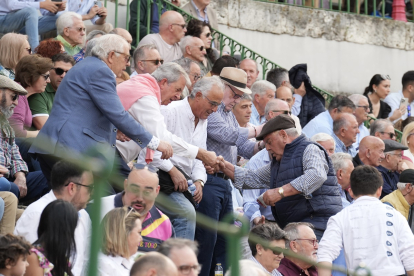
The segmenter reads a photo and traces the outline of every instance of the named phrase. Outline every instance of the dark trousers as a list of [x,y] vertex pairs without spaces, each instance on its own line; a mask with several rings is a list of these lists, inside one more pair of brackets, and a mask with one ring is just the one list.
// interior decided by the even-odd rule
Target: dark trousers
[[20,192],[18,188],[14,183],[15,178],[13,177],[7,178],[10,182],[11,186],[10,192],[15,193],[20,203],[24,205],[27,205],[35,201],[45,194],[49,192],[50,188],[48,187],[46,178],[41,171],[36,171],[34,172],[29,172],[26,176],[27,195],[20,199]]
[[26,138],[16,137],[15,141],[18,147],[19,147],[19,151],[23,159],[27,164],[28,168],[30,172],[36,171],[40,171],[41,170],[39,162],[32,157],[28,152],[34,140],[34,138]]
[[[231,189],[228,180],[210,175],[209,174],[203,190],[203,198],[200,203],[197,211],[215,220],[220,221],[226,214],[233,212]],[[216,231],[212,231],[196,226],[195,239],[199,244],[198,262],[202,265],[202,269],[199,275],[202,276],[214,275],[214,270],[217,263],[221,263],[224,271],[226,271],[228,267],[226,265],[226,241],[224,237],[220,235],[218,235]]]

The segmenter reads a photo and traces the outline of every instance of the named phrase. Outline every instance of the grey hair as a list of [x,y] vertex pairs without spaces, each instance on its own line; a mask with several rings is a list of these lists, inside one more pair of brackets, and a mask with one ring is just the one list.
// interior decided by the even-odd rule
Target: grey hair
[[134,51],[133,56],[134,64],[137,64],[139,60],[143,60],[145,57],[145,55],[146,51],[153,50],[153,49],[158,50],[156,46],[157,45],[151,44],[146,44],[141,46]]
[[244,100],[252,101],[252,99],[251,95],[244,93],[244,95],[239,99]]
[[405,189],[406,185],[406,184],[410,184],[412,183],[406,183],[398,182],[397,184],[397,188],[401,191]]
[[285,129],[286,134],[291,137],[295,137],[299,136],[299,134],[296,128],[288,128],[290,129]]
[[85,57],[91,56],[91,54],[92,50],[95,45],[96,41],[96,39],[92,38],[94,39],[90,39],[87,43],[85,49]]
[[193,98],[196,96],[197,92],[201,92],[204,98],[205,97],[206,97],[214,85],[218,86],[222,91],[225,89],[224,85],[219,76],[211,76],[213,77],[203,78],[201,79],[195,83],[193,89],[188,97]]
[[173,61],[174,62],[178,64],[185,70],[187,74],[189,74],[191,69],[191,64],[193,63],[199,66],[198,64],[189,58],[183,57],[177,60]]
[[353,94],[347,97],[353,102],[355,106],[358,106],[360,101],[363,99],[367,99],[367,97],[363,95],[359,94]]
[[256,65],[256,69],[258,73],[260,70],[259,65],[256,60],[254,60],[250,58],[246,58],[240,61],[240,65],[242,62],[246,60],[250,60],[254,62]]
[[[264,113],[265,115],[266,120],[269,120],[269,112],[274,109],[278,108],[279,104],[282,103],[282,102],[287,104],[287,103],[279,99],[273,99],[269,100],[265,107]],[[252,97],[254,97],[253,94]]]
[[292,241],[300,238],[298,227],[302,225],[307,226],[313,230],[314,230],[314,226],[310,223],[306,222],[294,222],[292,223],[287,224],[283,230],[284,230],[287,236],[286,245],[287,248],[290,248],[290,241]]
[[271,82],[271,83],[275,84],[278,89],[282,84],[284,80],[285,81],[289,82],[289,77],[288,72],[286,69],[282,68],[275,68],[268,71],[266,78],[266,80]]
[[310,140],[317,143],[319,142],[332,141],[333,141],[335,148],[335,139],[334,141],[333,137],[326,133],[318,133],[314,135],[313,135]]
[[184,37],[180,40],[180,48],[182,52],[183,56],[184,55],[186,51],[186,47],[190,45],[191,45],[192,41],[194,37],[189,35],[188,35]]
[[[108,34],[95,39],[95,44],[92,49],[91,51],[91,55],[100,58],[101,60],[106,59],[111,51],[119,52],[123,53],[124,52],[124,48],[125,46],[130,47],[128,43],[125,39],[118,35],[112,34]],[[120,53],[116,53],[117,56]]]
[[61,15],[60,15],[56,21],[56,27],[58,36],[59,35],[63,35],[64,29],[68,27],[72,27],[74,23],[74,18],[76,18],[82,21],[82,16],[74,12],[65,12]]
[[344,169],[346,168],[346,164],[345,162],[346,160],[350,160],[352,163],[352,157],[350,154],[341,152],[337,152],[332,155],[331,156],[332,163],[336,174],[337,170]]
[[90,32],[89,32],[86,37],[86,41],[88,41],[94,38],[98,35],[106,35],[106,33],[104,31],[100,30],[94,30]]
[[183,75],[186,81],[186,86],[190,87],[191,86],[191,82],[188,76],[188,75],[182,67],[176,63],[172,62],[169,62],[165,63],[159,67],[151,74],[158,82],[162,80],[163,79],[167,79],[168,84],[178,81],[178,79]]
[[196,241],[180,238],[170,238],[162,243],[158,248],[158,252],[170,258],[170,254],[173,249],[181,249],[185,247],[189,247],[197,256],[198,252],[198,244]]
[[[345,115],[341,116],[333,122],[333,132],[336,134],[338,134],[341,129],[343,128],[347,129],[348,125],[349,125],[348,116],[344,114]],[[353,116],[355,115],[349,114]]]
[[371,123],[370,128],[370,134],[371,136],[375,136],[375,133],[378,132],[384,132],[387,127],[391,125],[392,127],[392,122],[386,119],[378,119]]
[[265,80],[260,80],[255,82],[254,82],[252,86],[251,87],[252,95],[253,99],[257,93],[259,95],[261,96],[265,94],[267,90],[271,90],[275,92],[276,90],[276,86],[270,82]]

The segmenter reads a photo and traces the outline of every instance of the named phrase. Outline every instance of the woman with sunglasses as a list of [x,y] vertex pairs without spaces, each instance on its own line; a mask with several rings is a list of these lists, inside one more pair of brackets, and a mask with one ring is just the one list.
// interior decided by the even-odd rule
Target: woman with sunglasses
[[[369,107],[371,111],[370,115],[378,119],[387,119],[391,111],[391,107],[386,103],[382,100],[387,97],[390,92],[390,76],[381,74],[375,74],[371,79],[368,87],[365,88],[363,95],[367,96],[369,103]],[[406,109],[402,108],[401,109],[397,109],[389,119],[392,121],[398,119],[405,113]]]
[[283,276],[277,269],[279,266],[281,261],[284,257],[283,253],[278,252],[270,249],[267,249],[260,244],[257,243],[252,240],[252,235],[257,236],[264,240],[268,241],[269,245],[280,248],[285,249],[287,237],[285,232],[275,223],[269,222],[264,223],[256,226],[251,229],[248,241],[249,246],[251,250],[252,254],[251,260],[260,265],[263,270],[268,274],[275,276]]
[[20,59],[32,53],[28,40],[26,35],[19,34],[13,33],[8,33],[3,36],[0,40],[0,74],[14,80],[15,76],[15,68]]
[[132,208],[124,207],[122,208],[116,208],[107,213],[103,219],[101,225],[101,230],[103,231],[102,240],[102,251],[99,256],[98,276],[129,276],[129,272],[134,262],[134,258],[137,253],[138,248],[142,240],[141,233],[142,225],[140,219],[141,215]]
[[73,276],[71,263],[68,261],[76,255],[75,236],[75,231],[78,220],[78,213],[74,206],[70,203],[61,199],[58,199],[48,204],[41,214],[38,230],[38,240],[33,243],[33,247],[30,254],[27,259],[29,265],[26,270],[25,276]]
[[209,72],[210,72],[214,63],[219,55],[216,50],[212,48],[212,39],[213,39],[212,35],[211,26],[207,22],[201,21],[197,19],[192,19],[188,22],[186,35],[188,35],[200,38],[204,42],[204,46],[206,50],[207,55],[204,64]]

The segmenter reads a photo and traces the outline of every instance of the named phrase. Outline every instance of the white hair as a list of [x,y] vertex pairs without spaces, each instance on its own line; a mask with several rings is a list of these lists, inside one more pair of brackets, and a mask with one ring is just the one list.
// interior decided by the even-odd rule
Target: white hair
[[335,172],[335,174],[338,170],[342,169],[342,170],[346,169],[346,160],[350,160],[352,163],[352,157],[350,154],[341,152],[337,152],[330,156]]
[[333,137],[328,134],[324,133],[318,133],[314,135],[309,139],[312,141],[317,143],[318,142],[332,141],[334,143],[334,147],[336,146],[335,139],[334,141]]
[[92,49],[91,51],[91,55],[99,58],[102,60],[107,58],[110,52],[114,51],[116,55],[120,55],[119,54],[124,52],[125,47],[129,48],[129,45],[127,41],[122,37],[118,35],[112,34],[108,34],[103,36],[96,38],[93,39],[95,44]]
[[347,97],[353,102],[355,106],[358,106],[360,101],[363,99],[367,99],[367,97],[363,95],[359,94],[353,94]]
[[63,35],[64,29],[68,27],[72,27],[74,23],[74,18],[76,18],[82,21],[82,16],[74,12],[65,12],[61,15],[60,15],[56,21],[56,27],[58,36],[59,35]]
[[190,98],[194,98],[197,93],[197,92],[201,92],[204,98],[205,97],[206,97],[214,85],[218,86],[222,91],[225,89],[224,85],[219,76],[211,76],[213,77],[208,77],[200,79],[200,80],[195,83],[193,89],[190,94],[189,96]]
[[254,82],[252,86],[251,87],[252,95],[253,99],[257,93],[259,95],[261,96],[265,94],[267,90],[277,91],[276,90],[276,86],[272,83],[268,81],[264,80],[260,80],[255,82]]
[[184,37],[180,40],[180,48],[182,52],[183,56],[186,52],[186,47],[192,44],[192,41],[194,37],[189,35],[188,35]]
[[406,184],[410,184],[412,183],[406,183],[398,182],[397,184],[397,188],[401,191],[403,191],[405,189],[406,185]]
[[265,111],[264,112],[266,120],[269,120],[269,112],[272,110],[276,109],[280,109],[280,107],[279,106],[284,103],[287,105],[288,104],[284,101],[279,99],[273,99],[269,100],[265,107]]
[[300,135],[299,134],[296,128],[288,128],[290,129],[286,129],[284,130],[288,136],[292,137],[296,137]]
[[169,62],[165,63],[159,67],[151,74],[158,82],[162,80],[162,79],[166,79],[169,84],[176,82],[182,76],[184,76],[186,82],[186,86],[190,87],[191,86],[191,82],[188,76],[188,75],[182,67],[178,64],[174,62]]

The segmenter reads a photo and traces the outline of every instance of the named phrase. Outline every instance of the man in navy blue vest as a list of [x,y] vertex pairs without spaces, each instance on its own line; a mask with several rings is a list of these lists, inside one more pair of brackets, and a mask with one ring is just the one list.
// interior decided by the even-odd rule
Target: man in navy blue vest
[[294,122],[291,117],[282,114],[272,119],[266,123],[257,139],[264,140],[267,149],[273,158],[271,163],[256,170],[252,170],[236,167],[225,161],[221,163],[221,170],[232,179],[235,187],[246,189],[254,189],[268,187],[272,188],[263,194],[263,200],[266,205],[271,205],[274,218],[280,227],[284,227],[291,222],[309,222],[315,226],[315,234],[319,240],[322,236],[329,218],[342,210],[342,205],[337,181],[331,160],[322,146],[309,140],[305,135],[298,135]]

